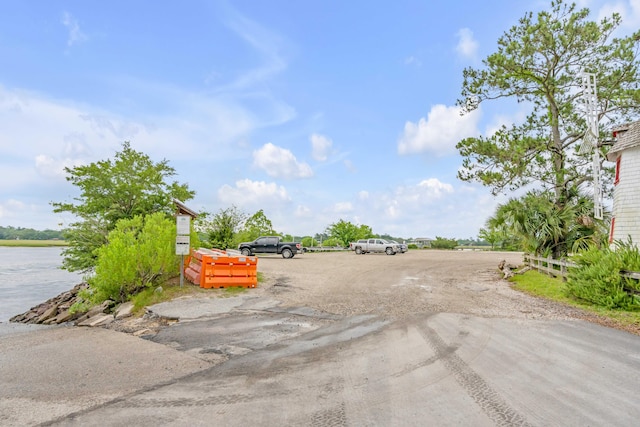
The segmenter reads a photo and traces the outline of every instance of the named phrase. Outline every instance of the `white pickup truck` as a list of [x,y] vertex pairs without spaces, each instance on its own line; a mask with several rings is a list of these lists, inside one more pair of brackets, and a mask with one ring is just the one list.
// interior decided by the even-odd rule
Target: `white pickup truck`
[[350,243],[350,249],[354,251],[357,254],[363,254],[373,252],[383,252],[389,255],[394,255],[402,250],[400,249],[398,244],[387,241],[383,239],[375,238],[365,239],[359,240],[355,242]]

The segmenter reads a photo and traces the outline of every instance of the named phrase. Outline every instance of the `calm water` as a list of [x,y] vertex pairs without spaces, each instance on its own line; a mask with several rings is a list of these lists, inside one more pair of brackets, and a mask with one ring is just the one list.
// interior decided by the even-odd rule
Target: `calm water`
[[63,249],[58,247],[36,248],[10,247],[0,247],[0,322],[6,322],[13,316],[24,312],[46,300],[72,288],[77,284],[82,282],[82,275],[68,272],[59,268],[62,262],[61,253]]

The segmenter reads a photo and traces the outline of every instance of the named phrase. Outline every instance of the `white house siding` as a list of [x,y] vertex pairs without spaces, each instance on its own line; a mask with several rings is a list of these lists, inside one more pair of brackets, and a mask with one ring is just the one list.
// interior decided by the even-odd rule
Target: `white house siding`
[[637,246],[640,242],[640,145],[632,148],[628,148],[618,154],[620,158],[619,181],[614,190],[613,214],[615,221],[613,228],[613,239],[616,241],[626,241],[630,235],[633,241]]

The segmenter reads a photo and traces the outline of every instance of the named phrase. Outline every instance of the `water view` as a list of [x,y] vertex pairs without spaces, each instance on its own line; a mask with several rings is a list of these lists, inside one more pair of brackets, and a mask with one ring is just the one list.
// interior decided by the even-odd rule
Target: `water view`
[[56,247],[0,247],[0,322],[6,322],[15,315],[22,313],[39,304],[71,288],[82,281],[82,275],[61,270],[62,258],[61,253],[64,248]]

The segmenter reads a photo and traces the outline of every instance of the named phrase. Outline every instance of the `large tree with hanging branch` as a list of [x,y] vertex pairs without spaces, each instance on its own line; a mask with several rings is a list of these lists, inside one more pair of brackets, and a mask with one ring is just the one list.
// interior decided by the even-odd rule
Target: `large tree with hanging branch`
[[[579,150],[587,129],[581,86],[583,72],[595,74],[598,82],[598,120],[601,127],[636,120],[640,114],[639,55],[640,31],[625,37],[615,37],[621,23],[620,15],[614,14],[597,22],[591,20],[589,10],[560,0],[553,0],[549,11],[529,12],[499,38],[497,51],[483,60],[483,68],[465,68],[461,98],[457,101],[464,114],[480,108],[484,102],[506,98],[515,100],[527,109],[528,114],[523,122],[503,126],[491,135],[467,138],[457,143],[457,147],[463,158],[463,166],[457,175],[461,180],[479,182],[489,187],[494,195],[521,188],[530,184],[547,192],[549,198],[560,211],[570,199],[584,190],[591,179],[591,156]],[[561,244],[554,252],[567,252]],[[600,142],[597,149],[606,149]]]

